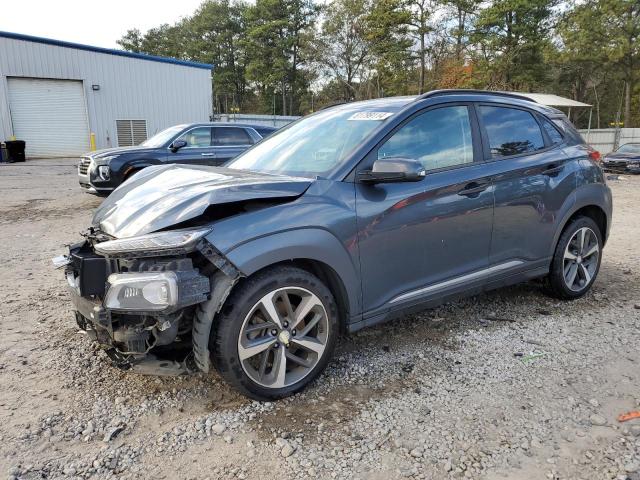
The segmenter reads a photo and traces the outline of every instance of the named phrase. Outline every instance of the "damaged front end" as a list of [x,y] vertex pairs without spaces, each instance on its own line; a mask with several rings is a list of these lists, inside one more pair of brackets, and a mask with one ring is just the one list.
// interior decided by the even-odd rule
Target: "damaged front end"
[[241,274],[204,238],[211,228],[197,228],[160,232],[122,239],[113,239],[93,228],[85,235],[85,241],[70,246],[69,254],[54,260],[58,267],[63,266],[74,306],[77,323],[90,337],[104,347],[106,352],[118,367],[142,373],[160,375],[174,375],[209,370],[209,356],[208,343],[212,318]]

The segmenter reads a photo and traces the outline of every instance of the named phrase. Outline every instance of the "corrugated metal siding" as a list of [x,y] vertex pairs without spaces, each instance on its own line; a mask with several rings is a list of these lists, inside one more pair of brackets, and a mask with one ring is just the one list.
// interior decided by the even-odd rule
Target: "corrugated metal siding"
[[[116,119],[129,119],[146,120],[147,134],[151,136],[168,126],[184,123],[208,121],[211,113],[211,72],[205,69],[118,56],[0,37],[0,140],[9,138],[13,134],[8,106],[7,77],[24,77],[83,80],[90,128],[95,134],[98,148],[117,146]],[[97,91],[92,90],[93,84],[101,86]]]
[[82,82],[69,80],[53,80],[14,78],[8,78],[9,105],[11,113],[13,130],[16,137],[28,140],[26,147],[26,154],[31,157],[44,157],[66,155],[79,155],[89,150],[89,132],[86,107]]

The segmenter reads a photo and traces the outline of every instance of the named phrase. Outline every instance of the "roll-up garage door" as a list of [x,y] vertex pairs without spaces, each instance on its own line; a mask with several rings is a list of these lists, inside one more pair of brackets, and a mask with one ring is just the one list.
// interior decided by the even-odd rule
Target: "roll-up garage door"
[[8,78],[9,104],[14,135],[19,140],[26,140],[26,157],[54,157],[75,156],[88,151],[90,139],[83,86],[81,81],[22,78]]

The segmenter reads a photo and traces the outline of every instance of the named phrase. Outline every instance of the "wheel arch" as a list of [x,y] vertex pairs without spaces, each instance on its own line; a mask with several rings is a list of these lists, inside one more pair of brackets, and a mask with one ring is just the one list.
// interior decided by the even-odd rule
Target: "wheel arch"
[[606,243],[611,224],[611,214],[612,208],[610,191],[606,185],[600,184],[593,184],[579,188],[569,206],[563,209],[564,214],[558,224],[549,253],[552,256],[560,237],[570,222],[579,216],[587,216],[592,219],[598,226],[602,235],[603,243]]
[[247,242],[227,252],[225,256],[245,277],[276,265],[290,265],[305,269],[319,277],[331,291],[339,307],[341,328],[346,328],[361,312],[361,289],[359,275],[351,256],[340,241],[332,234],[326,230],[317,228],[307,228],[281,232]]

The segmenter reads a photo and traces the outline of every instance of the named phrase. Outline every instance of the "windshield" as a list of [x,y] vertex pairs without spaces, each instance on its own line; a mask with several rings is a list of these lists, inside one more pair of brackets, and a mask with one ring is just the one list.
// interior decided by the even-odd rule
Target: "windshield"
[[164,145],[176,135],[182,131],[185,127],[185,125],[177,125],[163,130],[150,138],[139,144],[144,147],[156,148],[160,147]]
[[619,153],[627,153],[640,154],[640,144],[626,144],[621,146],[620,146],[617,151]]
[[362,141],[366,136],[399,109],[399,104],[383,105],[365,102],[345,105],[328,109],[302,119],[273,134],[228,164],[229,168],[307,177],[324,176],[338,166]]

